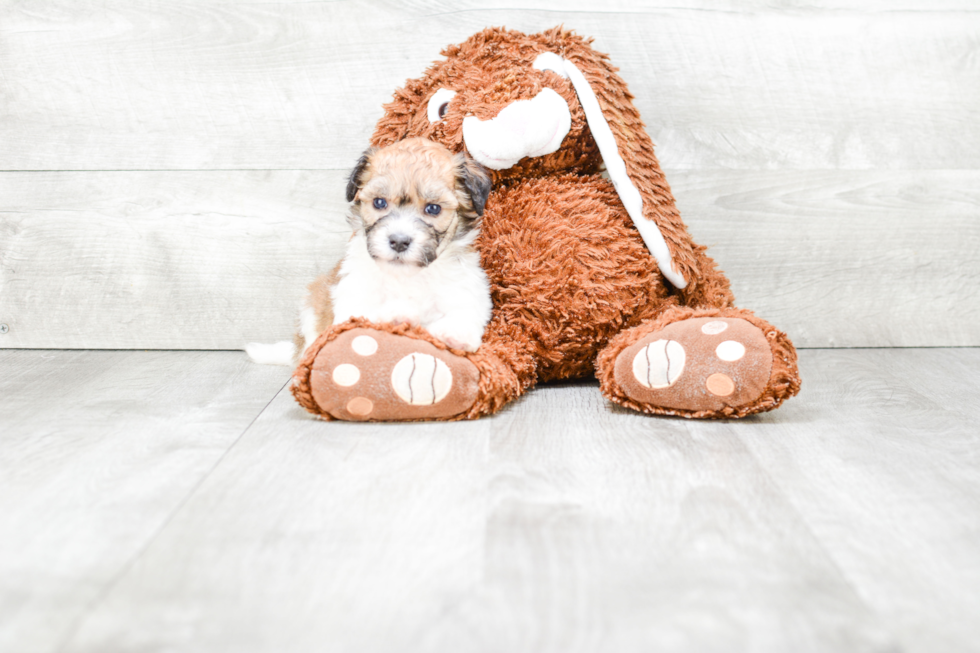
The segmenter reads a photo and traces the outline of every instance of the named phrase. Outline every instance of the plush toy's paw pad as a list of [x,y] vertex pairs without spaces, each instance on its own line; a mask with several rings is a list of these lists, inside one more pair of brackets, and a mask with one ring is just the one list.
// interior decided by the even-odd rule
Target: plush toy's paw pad
[[458,415],[472,406],[478,394],[479,371],[469,360],[440,349],[425,341],[364,328],[358,328],[345,332],[324,346],[314,359],[310,381],[311,394],[321,409],[338,419],[352,421],[434,419]]
[[742,318],[693,318],[673,323],[626,348],[617,356],[614,373],[616,381],[630,399],[656,407],[686,411],[710,411],[747,406],[759,398],[767,386],[772,368],[772,352],[768,341],[760,329]]

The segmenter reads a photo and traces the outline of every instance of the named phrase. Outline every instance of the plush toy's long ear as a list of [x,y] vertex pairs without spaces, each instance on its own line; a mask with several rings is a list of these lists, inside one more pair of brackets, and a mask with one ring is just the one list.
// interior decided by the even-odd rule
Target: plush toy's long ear
[[560,27],[532,37],[546,45],[550,51],[538,57],[534,67],[551,70],[568,78],[574,86],[609,174],[626,208],[664,275],[682,293],[688,305],[727,306],[734,302],[727,278],[717,269],[713,260],[704,254],[704,248],[693,243],[675,205],[674,199],[653,150],[653,146],[625,83],[605,56],[591,48],[589,42]]

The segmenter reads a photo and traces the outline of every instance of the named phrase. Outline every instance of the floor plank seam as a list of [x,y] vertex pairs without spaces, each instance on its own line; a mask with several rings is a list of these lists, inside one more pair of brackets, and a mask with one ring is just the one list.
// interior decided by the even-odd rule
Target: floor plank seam
[[268,402],[259,410],[255,416],[208,470],[194,485],[134,554],[120,569],[97,596],[82,610],[74,621],[69,627],[61,641],[55,648],[56,653],[63,653],[70,644],[73,638],[85,620],[112,591],[130,571],[135,564],[146,552],[152,544],[182,510],[189,501],[252,427],[255,423],[293,379],[289,378],[279,389],[274,392]]
[[750,444],[745,440],[741,434],[734,432],[735,436],[755,463],[760,471],[796,517],[805,530],[811,537],[814,543],[825,556],[827,561],[838,575],[840,579],[852,592],[857,602],[867,610],[869,614],[874,616],[876,624],[886,632],[891,640],[890,644],[897,648],[888,650],[902,651],[898,634],[891,628],[884,625],[881,615],[861,592],[853,580],[847,573],[819,536],[781,483],[778,482],[764,465]]
[[[67,348],[51,347],[6,347],[0,346],[0,352],[13,351],[26,351],[43,352],[47,351],[104,352],[237,352],[245,350],[240,348],[218,348],[212,349],[190,348],[148,348],[142,347],[120,348],[91,348],[85,347],[79,348],[71,347]],[[805,346],[795,347],[799,351],[849,351],[872,350],[935,350],[958,349],[980,349],[980,345],[896,345],[892,346]],[[584,377],[580,379],[571,379],[572,382],[594,380],[596,377]]]

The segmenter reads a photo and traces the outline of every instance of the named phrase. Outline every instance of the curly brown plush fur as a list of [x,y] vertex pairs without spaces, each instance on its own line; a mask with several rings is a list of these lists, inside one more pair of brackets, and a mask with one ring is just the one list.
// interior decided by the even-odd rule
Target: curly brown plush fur
[[[572,125],[557,152],[523,159],[509,168],[491,171],[494,187],[486,206],[479,243],[483,264],[491,280],[494,312],[479,352],[464,355],[480,370],[480,390],[469,410],[449,418],[470,418],[492,413],[539,381],[597,375],[604,394],[614,402],[643,412],[698,417],[738,417],[773,408],[800,389],[794,349],[787,336],[745,310],[736,309],[728,280],[701,246],[691,241],[629,91],[606,56],[592,49],[591,41],[559,27],[532,36],[500,28],[487,29],[442,52],[446,59],[433,64],[420,79],[408,81],[387,106],[372,138],[372,145],[383,146],[411,136],[436,140],[456,152],[466,151],[462,122],[469,115],[488,121],[515,101],[532,99],[549,87],[567,103]],[[744,319],[762,331],[772,350],[771,372],[761,394],[752,402],[710,410],[664,408],[634,399],[614,380],[615,359],[625,348],[675,322],[708,316]],[[656,224],[668,246],[674,269],[688,282],[685,288],[671,287],[641,238],[612,183],[601,176],[603,160],[573,83],[557,73],[532,68],[537,57],[546,52],[558,54],[579,69],[594,91],[630,177],[642,197],[642,218]],[[426,104],[440,88],[456,91],[441,120],[433,122],[427,117]],[[319,412],[302,387],[320,347],[315,345],[297,371],[297,398],[313,412]],[[433,342],[419,329],[373,325],[377,329]],[[320,337],[325,342],[350,325],[338,325]]]

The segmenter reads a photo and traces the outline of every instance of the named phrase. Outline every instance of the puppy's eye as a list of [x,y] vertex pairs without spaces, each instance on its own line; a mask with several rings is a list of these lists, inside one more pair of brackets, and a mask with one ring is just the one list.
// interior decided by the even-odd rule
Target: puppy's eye
[[429,215],[433,216],[437,216],[441,213],[442,207],[437,204],[431,203],[426,205],[425,212]]
[[439,122],[446,114],[448,110],[450,102],[456,94],[456,92],[445,88],[438,90],[430,99],[427,106],[427,117],[431,123]]
[[374,208],[379,210],[383,209],[387,207],[387,203],[385,199],[381,198],[375,198],[373,201]]

